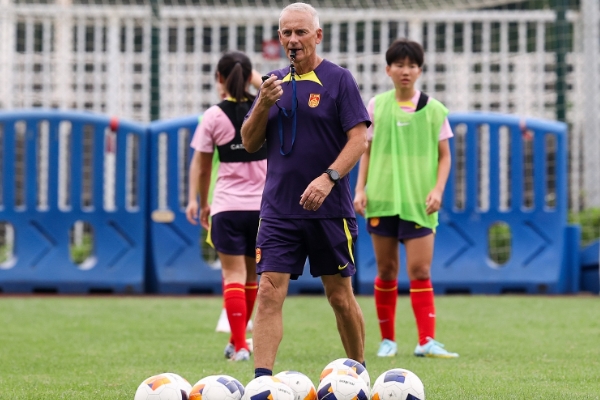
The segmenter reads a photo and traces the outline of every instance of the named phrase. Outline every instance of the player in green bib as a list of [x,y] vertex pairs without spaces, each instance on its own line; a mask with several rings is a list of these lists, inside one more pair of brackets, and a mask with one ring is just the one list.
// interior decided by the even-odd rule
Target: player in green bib
[[394,84],[394,89],[376,96],[370,100],[367,108],[373,123],[368,132],[369,147],[360,160],[359,173],[356,186],[354,204],[357,213],[367,218],[367,229],[371,236],[378,269],[374,284],[375,302],[382,340],[377,355],[381,357],[395,356],[397,351],[395,336],[395,318],[398,290],[397,286],[399,267],[398,241],[404,244],[407,262],[407,272],[410,283],[410,296],[419,338],[414,355],[423,357],[456,358],[459,354],[449,352],[435,339],[435,324],[436,318],[433,289],[430,276],[435,234],[442,197],[451,167],[451,156],[448,140],[453,134],[447,119],[448,110],[442,103],[415,89],[415,84],[422,72],[424,53],[421,45],[417,42],[402,39],[394,41],[386,53],[386,72]]

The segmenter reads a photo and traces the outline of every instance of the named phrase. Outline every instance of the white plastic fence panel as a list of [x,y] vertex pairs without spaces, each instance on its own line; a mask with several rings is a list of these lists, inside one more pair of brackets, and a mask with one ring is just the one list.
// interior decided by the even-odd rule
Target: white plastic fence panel
[[[318,49],[322,56],[348,68],[354,75],[366,102],[375,94],[393,88],[385,72],[385,52],[392,40],[407,36],[424,44],[426,66],[418,86],[447,105],[451,111],[496,111],[549,119],[555,119],[555,53],[545,48],[547,27],[557,18],[551,10],[525,11],[412,11],[375,8],[357,10],[322,7],[319,11],[325,39]],[[150,5],[71,5],[67,0],[53,4],[29,4],[0,0],[0,109],[47,107],[84,109],[139,121],[150,120],[151,10]],[[165,119],[200,113],[218,101],[214,76],[216,64],[223,51],[234,48],[246,51],[258,71],[265,72],[288,65],[287,59],[266,60],[262,53],[263,41],[276,40],[280,8],[248,7],[203,7],[187,6],[162,6],[159,11],[160,57],[160,118]],[[570,124],[570,200],[574,210],[600,205],[600,112],[599,1],[581,0],[581,12],[568,12],[567,17],[574,27],[574,50],[567,54],[567,119]]]

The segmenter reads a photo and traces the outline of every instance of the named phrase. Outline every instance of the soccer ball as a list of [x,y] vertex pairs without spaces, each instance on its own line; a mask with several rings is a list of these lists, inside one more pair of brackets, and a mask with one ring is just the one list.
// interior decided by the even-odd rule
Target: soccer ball
[[143,381],[138,387],[133,400],[188,400],[188,394],[185,390],[181,388],[181,383],[177,381],[174,377],[166,374],[161,374],[152,376]]
[[291,388],[277,378],[272,376],[262,376],[252,380],[246,385],[244,394],[241,400],[295,400],[295,395]]
[[241,400],[244,393],[244,386],[236,379],[227,375],[212,375],[201,379],[191,388],[189,400]]
[[163,373],[159,375],[164,375],[170,378],[172,378],[179,387],[181,390],[185,391],[187,396],[189,397],[189,394],[191,390],[192,386],[186,379],[179,375],[175,373]]
[[355,360],[348,358],[341,358],[333,361],[328,364],[322,371],[320,377],[321,382],[324,378],[335,370],[345,370],[350,369],[354,371],[366,384],[368,389],[370,389],[370,377],[367,370],[362,364]]
[[353,372],[349,371],[340,370],[335,373],[331,373],[322,380],[319,385],[317,391],[317,400],[369,400],[369,390],[365,382]]
[[387,371],[381,374],[376,380],[372,389],[372,400],[425,400],[425,394],[423,384],[416,374],[406,369],[396,368]]
[[279,379],[291,388],[295,396],[295,400],[316,400],[316,390],[314,385],[310,379],[305,375],[297,371],[282,371],[274,376]]

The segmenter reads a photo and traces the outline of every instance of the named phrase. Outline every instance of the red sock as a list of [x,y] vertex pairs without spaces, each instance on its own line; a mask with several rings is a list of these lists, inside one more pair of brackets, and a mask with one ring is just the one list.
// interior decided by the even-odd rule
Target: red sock
[[237,351],[243,348],[247,349],[247,345],[245,341],[246,319],[246,305],[244,285],[237,283],[232,283],[225,286],[224,293],[225,306],[227,313],[232,335],[234,345]]
[[375,277],[374,292],[375,303],[382,339],[387,339],[395,342],[395,318],[397,298],[397,280],[385,281],[377,277]]
[[428,280],[416,280],[410,281],[410,296],[419,336],[419,344],[424,345],[427,341],[427,337],[434,338],[435,336],[435,323],[436,319],[435,315],[434,294],[431,282],[428,278]]
[[252,315],[255,302],[257,296],[258,286],[257,281],[253,282],[246,282],[245,288],[246,304],[246,320],[247,318],[246,324],[250,320]]

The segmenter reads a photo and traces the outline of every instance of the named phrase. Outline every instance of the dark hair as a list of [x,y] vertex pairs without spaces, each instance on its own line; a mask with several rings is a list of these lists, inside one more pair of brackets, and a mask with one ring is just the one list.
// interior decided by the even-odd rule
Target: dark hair
[[244,53],[237,51],[228,51],[222,56],[217,65],[217,71],[225,81],[225,88],[229,94],[239,102],[246,98],[251,101],[254,100],[254,96],[246,91],[246,87],[249,79],[252,73],[252,64],[250,60]]
[[388,66],[395,62],[403,60],[407,58],[412,62],[416,63],[421,68],[424,63],[424,51],[422,46],[417,42],[406,39],[397,39],[391,44],[386,52],[386,61]]

